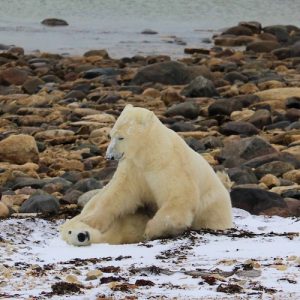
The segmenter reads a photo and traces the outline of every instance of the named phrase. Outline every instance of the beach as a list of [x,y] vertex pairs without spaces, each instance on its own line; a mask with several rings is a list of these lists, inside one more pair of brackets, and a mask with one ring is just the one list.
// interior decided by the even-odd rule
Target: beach
[[[156,297],[198,299],[267,299],[282,298],[288,293],[290,300],[299,298],[297,287],[299,274],[300,160],[300,24],[272,25],[240,20],[223,29],[208,26],[205,30],[214,30],[214,36],[209,36],[210,43],[164,43],[166,51],[157,44],[152,51],[140,50],[140,42],[124,51],[112,45],[87,43],[73,44],[64,49],[68,41],[61,36],[69,35],[73,25],[61,26],[34,25],[45,29],[37,29],[45,37],[51,32],[60,42],[51,47],[42,40],[35,44],[40,50],[29,49],[25,32],[24,45],[4,39],[0,51],[0,224],[3,230],[0,234],[1,251],[0,296],[5,299],[60,299],[90,297],[97,299],[144,299],[152,295]],[[69,246],[59,238],[58,226],[78,213],[90,198],[86,192],[104,187],[113,176],[118,163],[105,160],[105,154],[109,141],[108,134],[124,107],[129,104],[152,110],[162,123],[182,137],[192,149],[202,155],[215,170],[226,172],[231,180],[229,188],[234,212],[234,228],[223,233],[214,231],[187,232],[179,237],[123,246],[95,245],[84,248]],[[171,32],[151,26],[146,34],[141,34],[148,24],[143,24],[135,34],[147,40]],[[65,19],[72,25],[72,18]]]

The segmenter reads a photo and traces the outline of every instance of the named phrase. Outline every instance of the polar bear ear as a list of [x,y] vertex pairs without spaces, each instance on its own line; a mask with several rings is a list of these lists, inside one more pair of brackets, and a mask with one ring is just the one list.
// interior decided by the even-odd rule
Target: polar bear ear
[[123,111],[127,110],[134,107],[133,106],[132,104],[128,104],[124,107]]

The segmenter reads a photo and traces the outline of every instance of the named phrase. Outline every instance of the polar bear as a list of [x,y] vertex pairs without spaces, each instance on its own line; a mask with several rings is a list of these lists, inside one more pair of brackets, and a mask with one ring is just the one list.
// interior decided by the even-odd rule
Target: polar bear
[[95,242],[112,243],[124,243],[137,242],[145,239],[149,240],[161,237],[176,236],[189,228],[197,230],[203,228],[222,230],[232,227],[232,208],[229,194],[219,178],[211,167],[201,155],[191,149],[179,135],[162,124],[154,113],[144,108],[140,108],[127,105],[120,115],[110,133],[111,140],[106,153],[107,159],[118,160],[118,167],[111,181],[96,195],[88,202],[80,214],[63,225],[61,229],[62,238],[72,245],[84,245]]

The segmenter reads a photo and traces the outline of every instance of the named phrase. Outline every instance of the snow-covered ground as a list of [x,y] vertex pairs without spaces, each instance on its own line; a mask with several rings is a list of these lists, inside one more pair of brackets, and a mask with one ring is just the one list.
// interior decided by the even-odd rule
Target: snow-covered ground
[[101,244],[84,247],[75,247],[65,244],[58,236],[58,226],[62,221],[49,221],[38,218],[9,219],[0,221],[0,299],[92,299],[110,297],[114,299],[168,299],[172,298],[183,299],[300,299],[300,220],[291,218],[253,216],[244,211],[234,209],[236,228],[223,233],[210,231],[190,232],[180,237],[130,245],[111,245]]

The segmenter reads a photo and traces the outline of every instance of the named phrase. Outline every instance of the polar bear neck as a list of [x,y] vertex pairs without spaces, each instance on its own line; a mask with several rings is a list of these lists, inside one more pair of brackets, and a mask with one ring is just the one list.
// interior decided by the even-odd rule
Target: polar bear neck
[[172,162],[172,155],[169,154],[174,151],[174,144],[173,139],[177,137],[175,137],[176,133],[169,129],[164,125],[160,121],[156,116],[151,125],[147,130],[147,134],[145,137],[147,141],[146,142],[137,153],[138,159],[134,161],[137,167],[142,168],[147,171],[155,170],[160,169]]

